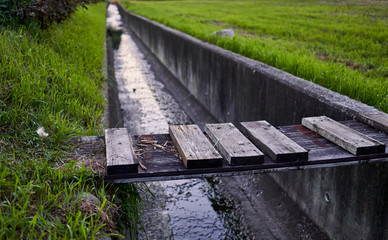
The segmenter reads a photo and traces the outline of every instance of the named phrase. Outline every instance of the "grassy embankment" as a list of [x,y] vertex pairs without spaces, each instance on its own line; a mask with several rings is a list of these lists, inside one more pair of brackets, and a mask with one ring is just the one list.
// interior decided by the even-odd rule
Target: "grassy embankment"
[[[135,1],[121,0],[122,4],[129,10],[224,48],[254,59],[258,60],[353,98],[384,111],[388,111],[388,1],[358,1],[354,0],[338,1],[332,0],[324,1],[302,0],[297,1],[279,0],[270,1],[266,0],[247,1],[219,0],[211,1],[207,0],[155,1]],[[232,27],[237,35],[233,38],[225,38],[213,36],[211,32]]]
[[[69,140],[77,136],[101,134],[104,107],[103,86],[105,80],[102,69],[104,55],[105,13],[105,2],[92,6],[88,6],[89,10],[80,9],[68,20],[61,24],[54,24],[46,30],[41,30],[32,26],[19,28],[0,27],[0,188],[0,239],[93,239],[103,231],[109,234],[117,233],[117,229],[112,218],[118,210],[114,203],[114,196],[121,193],[115,189],[109,194],[108,187],[90,177],[92,172],[84,167],[76,167],[75,161],[69,161],[66,152],[73,147]],[[136,215],[137,192],[133,185],[128,185],[125,190],[133,190],[133,195],[123,193],[123,198],[129,198],[128,203],[123,209],[129,209]],[[82,193],[93,193],[102,203],[92,206],[82,197]],[[41,146],[42,142],[36,131],[39,127],[44,127],[49,135],[43,139],[44,151]]]

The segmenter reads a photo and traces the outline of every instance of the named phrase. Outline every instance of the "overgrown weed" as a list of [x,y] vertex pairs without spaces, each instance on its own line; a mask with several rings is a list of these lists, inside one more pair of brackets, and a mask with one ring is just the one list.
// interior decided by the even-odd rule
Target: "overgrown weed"
[[[135,184],[122,187],[131,188],[131,192],[119,194],[137,203],[120,209],[116,199],[117,186],[106,186],[101,182],[94,179],[91,171],[83,166],[77,168],[75,161],[67,162],[67,152],[72,146],[69,140],[78,136],[102,134],[103,123],[102,118],[105,104],[102,92],[105,79],[102,70],[104,54],[105,14],[105,3],[89,6],[89,10],[79,9],[72,18],[61,24],[54,24],[44,31],[34,25],[18,28],[0,27],[0,186],[0,239],[94,239],[99,236],[106,235],[120,237],[116,220],[120,217],[132,217],[134,222],[138,222],[137,208],[141,205]],[[44,127],[49,135],[44,140],[42,149],[42,138],[35,132],[40,127]],[[93,202],[87,201],[88,194],[93,194],[98,199]],[[137,228],[128,230],[134,232]]]

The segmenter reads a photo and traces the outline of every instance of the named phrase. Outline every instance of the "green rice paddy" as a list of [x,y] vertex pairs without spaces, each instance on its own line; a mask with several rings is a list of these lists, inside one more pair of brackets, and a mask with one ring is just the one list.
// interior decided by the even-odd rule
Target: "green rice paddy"
[[[211,0],[149,1],[137,1],[121,0],[122,4],[131,11],[219,46],[256,60],[263,62],[313,82],[377,108],[388,113],[388,1],[347,0],[343,1],[331,0],[320,1],[312,0],[299,0],[295,1],[281,0],[244,0],[240,1],[230,0]],[[235,38],[217,37],[211,33],[223,29],[235,29]]]

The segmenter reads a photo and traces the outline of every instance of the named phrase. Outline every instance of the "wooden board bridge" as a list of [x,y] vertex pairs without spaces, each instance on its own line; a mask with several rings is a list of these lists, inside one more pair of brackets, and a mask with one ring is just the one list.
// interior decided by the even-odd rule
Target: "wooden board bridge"
[[361,164],[388,162],[388,145],[387,119],[378,122],[382,127],[378,130],[374,128],[375,124],[370,125],[355,121],[346,121],[338,122],[324,116],[304,118],[301,125],[283,126],[276,128],[265,121],[241,122],[238,130],[232,123],[205,124],[205,134],[195,125],[180,125],[170,126],[169,134],[163,134],[131,136],[126,128],[107,129],[105,133],[107,164],[107,175],[103,178],[109,182],[119,183],[211,177],[273,172]]

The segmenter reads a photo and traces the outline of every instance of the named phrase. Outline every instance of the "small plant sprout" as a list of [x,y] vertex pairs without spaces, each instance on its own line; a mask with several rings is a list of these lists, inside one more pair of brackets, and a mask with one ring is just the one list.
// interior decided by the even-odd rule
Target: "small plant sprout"
[[36,132],[37,132],[37,133],[41,138],[41,143],[42,153],[44,160],[46,160],[45,157],[44,146],[43,142],[43,138],[48,136],[48,133],[46,133],[44,127],[39,127]]

